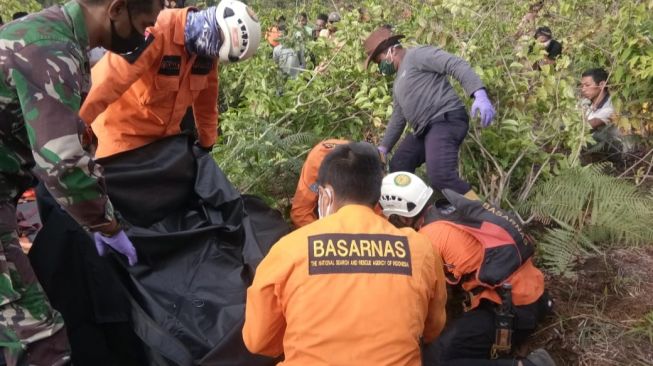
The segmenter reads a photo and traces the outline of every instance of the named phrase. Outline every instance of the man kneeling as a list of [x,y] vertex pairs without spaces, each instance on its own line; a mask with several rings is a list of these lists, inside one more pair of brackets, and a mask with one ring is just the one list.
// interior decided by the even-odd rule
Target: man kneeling
[[252,285],[247,292],[246,317],[242,336],[250,352],[273,356],[285,355],[284,365],[372,365],[377,366],[420,365],[420,342],[430,342],[438,336],[445,323],[446,286],[441,261],[426,238],[409,228],[398,229],[374,212],[373,207],[378,202],[383,174],[383,166],[376,148],[368,143],[351,143],[335,147],[322,162],[318,175],[318,210],[320,219],[293,232],[275,244],[259,266]]
[[[463,316],[453,321],[434,344],[425,350],[425,365],[510,365],[525,366],[556,365],[545,350],[539,349],[530,354],[527,358],[519,360],[498,358],[509,354],[513,345],[522,342],[534,331],[538,322],[550,311],[551,303],[545,292],[543,275],[528,258],[533,252],[524,241],[521,227],[505,213],[481,202],[470,200],[452,191],[444,191],[452,204],[441,208],[431,204],[433,189],[429,187],[416,175],[405,172],[396,172],[385,177],[382,186],[380,203],[386,216],[396,227],[411,227],[428,237],[444,263],[448,283],[462,286],[468,295]],[[498,279],[495,287],[483,285],[487,273]],[[506,278],[494,275],[505,270],[507,263],[513,265],[514,271],[504,272]],[[500,247],[500,252],[495,252],[496,256],[484,254]],[[522,245],[526,253],[519,253],[517,242]],[[487,238],[490,244],[484,245],[481,241]]]

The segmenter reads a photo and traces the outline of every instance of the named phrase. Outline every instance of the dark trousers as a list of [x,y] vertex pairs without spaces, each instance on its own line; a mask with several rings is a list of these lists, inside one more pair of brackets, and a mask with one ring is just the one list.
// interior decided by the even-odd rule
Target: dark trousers
[[[496,327],[495,322],[495,310],[496,305],[486,300],[482,300],[481,305],[475,309],[465,313],[448,327],[443,332],[437,340],[423,348],[423,366],[453,366],[514,365],[514,359],[503,359],[491,360],[490,355],[492,346],[495,340]],[[550,312],[550,305],[549,298],[546,294],[533,304],[515,307],[514,330],[512,336],[512,342],[513,346],[519,345],[531,335],[539,322]]]
[[459,177],[458,166],[458,158],[459,148],[467,133],[469,117],[465,109],[461,108],[444,114],[436,120],[419,136],[411,133],[405,137],[391,159],[389,166],[391,172],[402,171],[413,172],[421,165],[426,162],[428,176],[432,187],[441,190],[445,188],[451,189],[461,194],[465,194],[471,189],[470,185]]

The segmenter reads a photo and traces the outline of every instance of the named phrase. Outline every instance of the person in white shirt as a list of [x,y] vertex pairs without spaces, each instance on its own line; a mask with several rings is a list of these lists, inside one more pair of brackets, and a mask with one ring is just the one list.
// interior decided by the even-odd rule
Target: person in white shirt
[[597,68],[585,71],[582,75],[581,84],[581,94],[584,99],[581,103],[583,106],[585,117],[593,129],[597,129],[614,123],[615,111],[611,101],[611,97],[607,85],[608,73],[603,69]]
[[592,129],[592,135],[597,144],[588,149],[592,152],[596,152],[600,151],[608,154],[610,160],[615,162],[621,162],[622,145],[618,128],[615,124],[616,120],[616,115],[607,84],[608,74],[603,68],[595,68],[584,71],[581,80],[581,94],[583,98],[581,102],[584,118]]

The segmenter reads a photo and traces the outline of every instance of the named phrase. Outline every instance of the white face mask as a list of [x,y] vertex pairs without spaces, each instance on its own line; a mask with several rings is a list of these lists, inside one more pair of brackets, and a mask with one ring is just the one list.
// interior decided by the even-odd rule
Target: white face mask
[[[318,203],[318,215],[320,219],[332,214],[331,209],[332,211],[333,199],[333,193],[331,188],[323,188],[319,190]],[[326,196],[330,202],[327,206],[323,203],[324,199],[323,195],[327,195]]]

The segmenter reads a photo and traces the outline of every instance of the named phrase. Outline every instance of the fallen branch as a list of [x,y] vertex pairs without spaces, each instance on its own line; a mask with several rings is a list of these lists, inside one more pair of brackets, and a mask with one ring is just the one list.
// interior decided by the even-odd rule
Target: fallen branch
[[629,168],[619,175],[618,178],[622,178],[623,177],[629,172],[633,170],[634,170],[635,167],[648,158],[648,156],[652,154],[653,153],[653,149],[652,149],[640,159],[636,162]]
[[636,183],[636,186],[640,186],[649,176],[650,178],[650,174],[653,167],[653,156],[649,164],[649,168],[648,168],[646,173],[642,176],[642,180],[640,182]]

